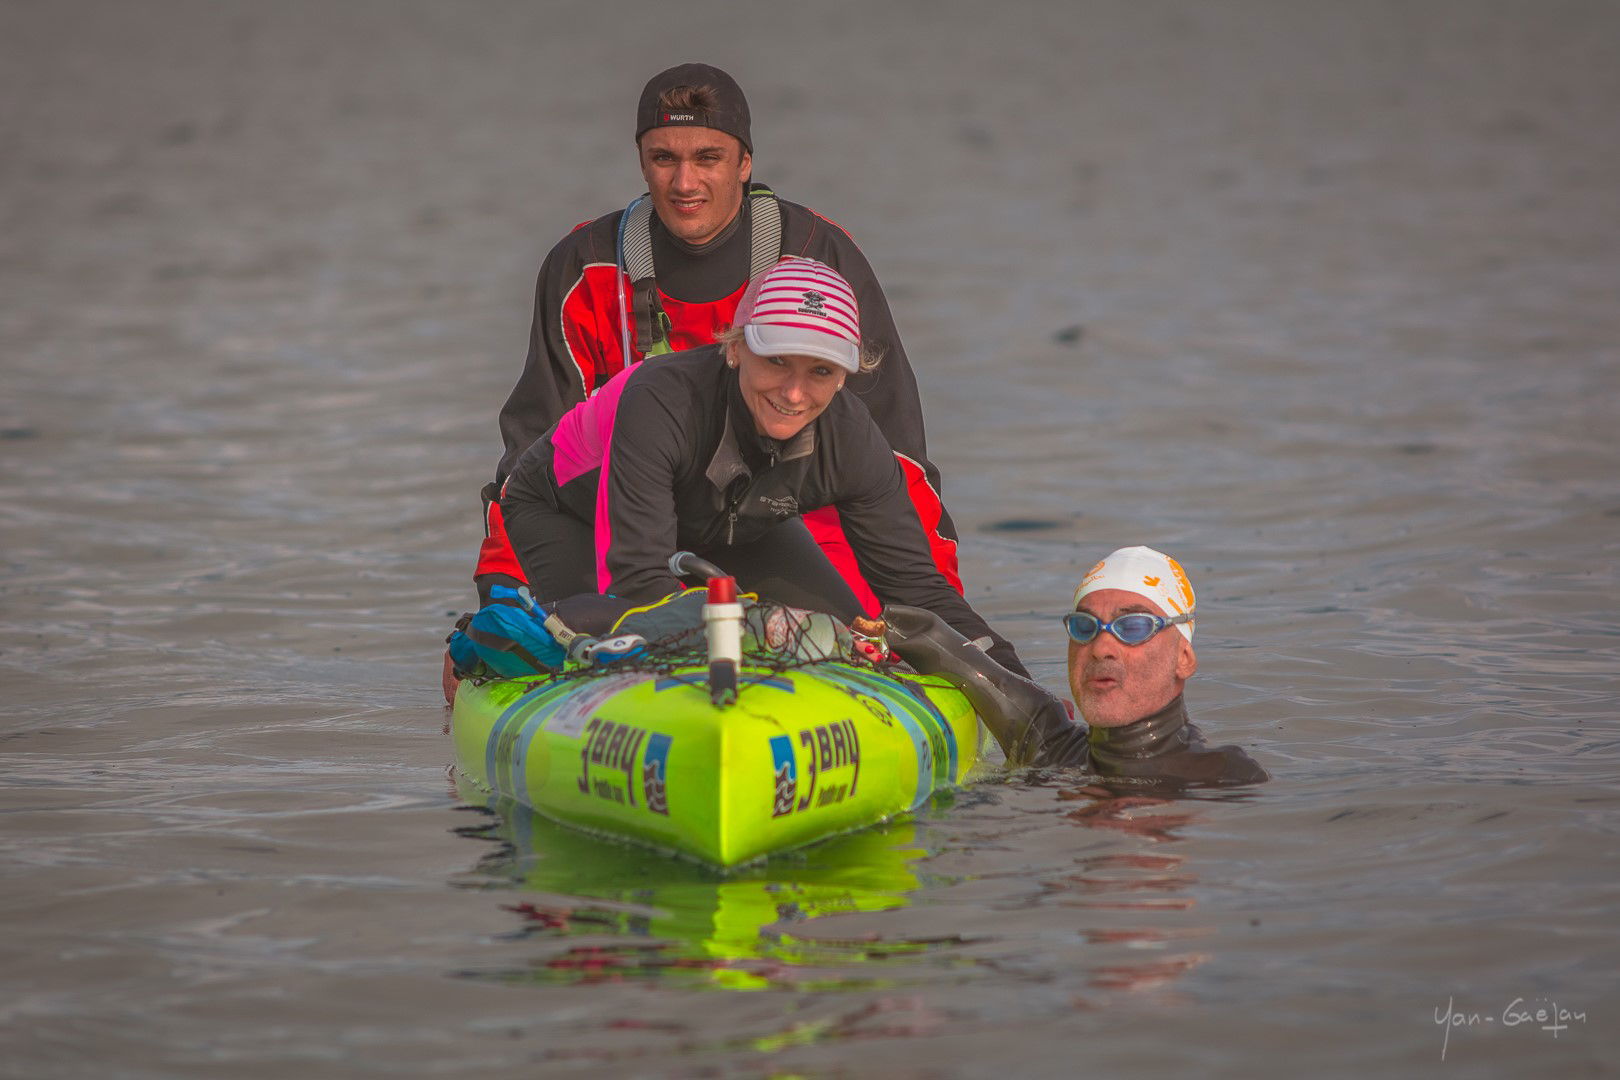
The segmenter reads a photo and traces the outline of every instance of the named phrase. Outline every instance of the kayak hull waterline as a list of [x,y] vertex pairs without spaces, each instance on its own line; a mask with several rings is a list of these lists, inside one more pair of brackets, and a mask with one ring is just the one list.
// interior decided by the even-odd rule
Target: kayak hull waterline
[[544,679],[501,679],[460,685],[454,706],[452,728],[460,771],[492,795],[507,796],[553,820],[729,867],[878,822],[920,806],[936,791],[960,784],[980,758],[983,728],[962,693],[939,679],[882,673],[828,661],[785,671],[745,667],[739,674],[739,699],[724,708],[712,705],[703,666]]

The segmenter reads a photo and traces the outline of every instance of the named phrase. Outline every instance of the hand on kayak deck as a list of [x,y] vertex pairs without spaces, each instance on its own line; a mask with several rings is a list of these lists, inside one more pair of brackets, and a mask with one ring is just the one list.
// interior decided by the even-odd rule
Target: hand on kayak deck
[[442,688],[447,705],[453,704],[459,680],[455,674],[453,660],[447,650],[444,655],[442,675]]

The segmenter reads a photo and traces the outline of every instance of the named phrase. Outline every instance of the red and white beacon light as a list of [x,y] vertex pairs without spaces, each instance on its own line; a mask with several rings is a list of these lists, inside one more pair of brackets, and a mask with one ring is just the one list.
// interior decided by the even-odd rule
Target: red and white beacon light
[[736,580],[728,575],[709,579],[707,601],[703,608],[709,660],[708,678],[711,701],[717,706],[729,705],[737,699],[738,672],[741,661],[741,634],[743,610],[737,599]]

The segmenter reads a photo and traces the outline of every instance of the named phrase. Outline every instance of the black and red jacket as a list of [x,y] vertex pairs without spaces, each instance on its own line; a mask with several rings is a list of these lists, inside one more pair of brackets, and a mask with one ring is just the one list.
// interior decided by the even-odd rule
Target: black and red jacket
[[[523,371],[499,416],[505,450],[496,474],[499,486],[519,455],[571,407],[587,398],[623,368],[620,284],[629,298],[632,285],[617,263],[621,210],[576,227],[551,250],[539,272],[528,354]],[[867,407],[902,469],[908,495],[924,531],[933,562],[953,588],[960,591],[955,529],[940,500],[938,471],[927,458],[925,431],[917,385],[884,295],[864,255],[841,227],[800,205],[775,199],[782,216],[782,253],[814,258],[836,268],[850,283],[859,300],[863,341],[880,351],[882,361],[873,373],[850,375],[845,387]],[[723,235],[698,249],[670,236],[653,215],[651,235],[659,298],[670,321],[669,347],[682,350],[712,343],[717,333],[729,327],[749,277],[752,205],[770,192],[756,183],[737,218]],[[828,509],[806,517],[806,524],[873,615],[877,607],[838,528],[836,512]],[[522,578],[522,571],[506,540],[498,504],[491,502],[486,517],[486,534],[476,574]],[[631,359],[642,360],[631,331]]]

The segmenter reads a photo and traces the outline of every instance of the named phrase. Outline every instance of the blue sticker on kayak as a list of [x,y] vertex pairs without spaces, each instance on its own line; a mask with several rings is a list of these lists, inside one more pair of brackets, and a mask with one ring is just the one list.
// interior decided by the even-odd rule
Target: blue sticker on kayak
[[769,740],[773,758],[775,779],[772,817],[783,816],[793,811],[797,795],[797,771],[792,741],[788,736],[773,736]]
[[643,788],[646,808],[652,812],[668,816],[669,812],[666,782],[669,752],[672,744],[672,737],[665,734],[652,734],[648,740],[642,771]]

